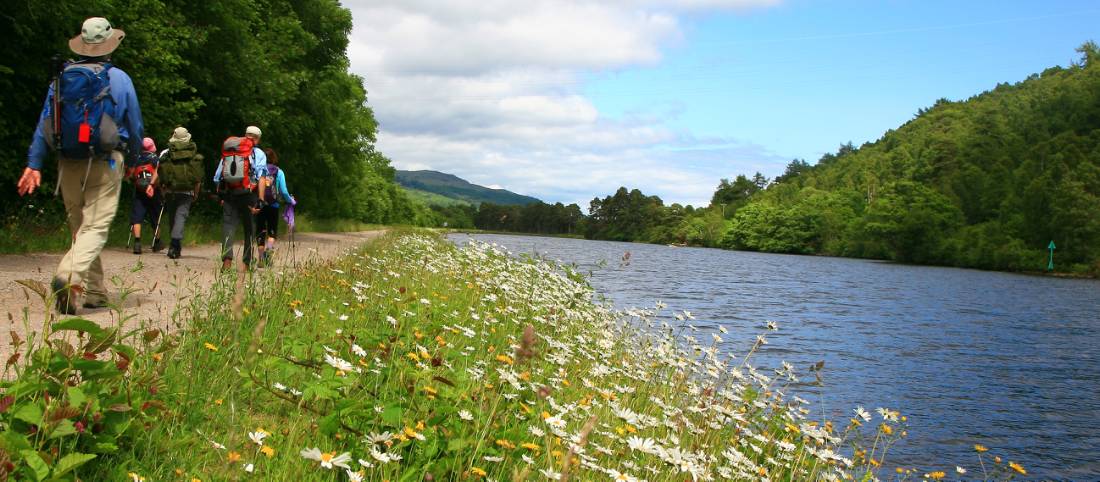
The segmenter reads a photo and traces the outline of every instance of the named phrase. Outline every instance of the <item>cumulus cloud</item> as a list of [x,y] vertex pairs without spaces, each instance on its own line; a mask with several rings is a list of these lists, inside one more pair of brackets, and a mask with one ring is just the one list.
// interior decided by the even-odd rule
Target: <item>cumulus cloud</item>
[[774,5],[777,0],[627,0],[616,2],[545,0],[518,2],[501,0],[455,1],[344,1],[353,12],[354,26],[348,51],[353,71],[365,78],[371,104],[380,123],[379,148],[400,169],[433,169],[454,174],[479,184],[499,186],[551,202],[578,202],[585,209],[590,198],[610,194],[621,184],[675,202],[705,205],[719,178],[779,159],[759,147],[730,139],[702,139],[669,129],[658,117],[607,118],[582,93],[584,74],[653,65],[661,61],[662,49],[682,41],[682,16],[701,11],[750,9]]

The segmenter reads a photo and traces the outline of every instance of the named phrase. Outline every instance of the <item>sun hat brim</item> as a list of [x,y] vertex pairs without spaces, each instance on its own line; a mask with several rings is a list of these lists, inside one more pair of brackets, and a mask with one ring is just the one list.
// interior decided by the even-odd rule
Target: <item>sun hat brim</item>
[[118,47],[125,35],[125,31],[118,29],[113,29],[111,36],[106,39],[101,43],[95,44],[91,44],[84,42],[81,34],[74,36],[69,42],[70,50],[76,54],[87,57],[98,57],[107,55],[113,52]]

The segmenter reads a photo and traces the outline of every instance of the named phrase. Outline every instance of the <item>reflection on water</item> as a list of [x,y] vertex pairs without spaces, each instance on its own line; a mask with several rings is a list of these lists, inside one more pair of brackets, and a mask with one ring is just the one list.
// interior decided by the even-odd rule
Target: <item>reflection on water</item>
[[[855,406],[894,408],[909,416],[910,437],[890,450],[889,462],[926,469],[952,469],[957,463],[979,474],[973,444],[980,443],[1025,465],[1030,476],[1075,479],[1100,477],[1099,432],[1100,411],[1100,282],[834,258],[780,255],[652,245],[519,236],[477,235],[476,239],[499,243],[514,253],[533,253],[592,272],[591,284],[619,307],[652,306],[657,299],[666,302],[671,310],[691,310],[698,327],[727,327],[725,351],[745,354],[766,320],[776,320],[780,327],[756,358],[757,366],[775,368],[785,359],[806,376],[809,365],[823,359],[825,388],[802,386],[799,394],[835,420],[847,420]],[[453,235],[457,243],[471,238],[467,235]]]

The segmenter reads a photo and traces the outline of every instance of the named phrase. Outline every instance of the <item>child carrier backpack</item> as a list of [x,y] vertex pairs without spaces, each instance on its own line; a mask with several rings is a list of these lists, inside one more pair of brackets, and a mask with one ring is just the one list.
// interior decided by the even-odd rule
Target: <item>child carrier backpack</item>
[[237,190],[244,189],[250,190],[254,188],[251,179],[253,140],[247,137],[229,137],[223,142],[221,165],[221,180],[228,188]]
[[60,74],[59,85],[59,92],[53,92],[56,97],[54,115],[60,118],[52,118],[47,128],[51,130],[59,129],[60,138],[58,147],[62,157],[73,159],[84,159],[94,156],[108,153],[119,146],[120,140],[117,124],[114,119],[115,107],[114,101],[110,94],[110,83],[108,73],[112,66],[108,63],[72,63],[65,66]]
[[158,156],[154,153],[150,153],[146,152],[141,154],[138,158],[136,165],[131,168],[131,177],[136,187],[143,190],[152,184],[153,179],[157,166]]
[[276,185],[277,177],[279,172],[279,168],[273,164],[269,164],[267,167],[267,174],[268,182],[264,191],[262,199],[264,202],[270,204],[278,201],[277,197],[278,191]]

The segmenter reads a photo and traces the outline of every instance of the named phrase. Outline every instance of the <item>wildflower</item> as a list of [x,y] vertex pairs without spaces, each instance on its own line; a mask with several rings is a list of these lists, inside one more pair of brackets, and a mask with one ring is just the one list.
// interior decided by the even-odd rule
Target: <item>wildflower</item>
[[622,473],[614,469],[609,469],[607,472],[610,477],[615,481],[636,482],[640,479],[637,478],[625,473]]
[[956,472],[961,475],[963,475],[967,473],[966,469],[960,466],[956,466]]
[[889,421],[897,422],[900,414],[896,411],[892,411],[888,409],[884,408],[878,408],[876,410],[884,420]]
[[495,444],[503,448],[508,449],[514,449],[515,445],[511,442],[505,439],[496,439]]
[[373,444],[384,443],[392,439],[394,437],[389,431],[379,434],[372,432],[366,436],[366,441],[367,441]]
[[204,346],[205,348],[211,351],[216,352],[218,351],[218,347],[211,343],[205,341]]
[[248,437],[257,445],[262,446],[263,444],[263,439],[267,437],[268,433],[262,429],[258,429],[257,431],[248,433]]
[[935,480],[942,480],[946,475],[944,471],[934,471],[936,472],[931,472],[926,474],[926,477]]
[[347,475],[350,482],[363,482],[365,474],[362,470],[358,471],[353,471],[350,469],[344,469]]
[[327,354],[325,354],[324,357],[326,363],[340,371],[347,372],[357,370],[351,363],[346,361],[341,358],[337,357]]
[[549,416],[544,419],[544,422],[548,425],[553,428],[558,428],[560,429],[566,427],[566,422],[558,416]]
[[365,357],[367,356],[367,352],[363,348],[356,344],[352,344],[352,352],[357,356],[361,357]]
[[497,463],[504,461],[504,457],[498,456],[488,456],[488,455],[483,457],[483,460],[490,462]]
[[250,463],[247,463],[243,468],[245,472],[249,473],[253,473],[254,471],[254,464]]
[[888,424],[884,423],[883,422],[880,426],[880,430],[887,435],[891,435],[893,433],[893,429]]
[[871,415],[861,406],[856,406],[858,407],[854,410],[857,416],[868,422],[871,420]]
[[422,441],[426,439],[424,435],[415,431],[413,428],[406,426],[404,429],[404,433],[407,437],[411,438],[415,438]]
[[979,444],[975,444],[974,446],[974,450],[979,453],[982,453],[988,451],[988,448],[983,445]]
[[235,451],[230,451],[227,455],[227,459],[229,463],[234,463],[240,460],[241,456],[241,454]]
[[560,480],[562,474],[554,471],[551,469],[540,469],[540,473],[550,480]]
[[216,449],[221,450],[225,450],[226,448],[227,447],[215,441],[211,441],[212,446]]
[[337,467],[348,469],[347,462],[351,460],[350,453],[346,452],[337,456],[335,452],[328,452],[322,453],[317,447],[309,449],[304,449],[300,451],[300,455],[304,458],[320,462],[321,468],[330,469]]
[[377,450],[372,447],[370,450],[370,454],[374,459],[383,464],[389,463],[395,459],[389,454]]
[[520,445],[520,446],[529,450],[534,451],[539,451],[541,447],[536,444],[529,442],[525,442]]
[[479,467],[473,466],[470,470],[475,476],[480,477],[485,477],[487,474],[487,472]]
[[458,412],[458,414],[459,418],[465,421],[472,421],[474,417],[473,416],[469,411],[465,410],[462,410]]
[[496,356],[496,360],[503,363],[510,365],[514,363],[513,359],[509,356],[504,354],[500,354]]
[[358,459],[358,463],[363,467],[368,468],[373,468],[374,464],[366,460],[362,459]]
[[1009,461],[1008,466],[1021,475],[1026,475],[1027,471],[1019,464],[1015,462]]
[[144,482],[145,478],[135,473],[131,472],[130,471],[127,475],[129,476],[132,482]]
[[643,438],[635,436],[630,436],[627,440],[627,444],[631,450],[638,451],[649,454],[653,454],[656,453],[656,442],[650,438]]
[[270,446],[263,446],[260,450],[263,454],[269,458],[273,457],[275,453],[275,449]]

